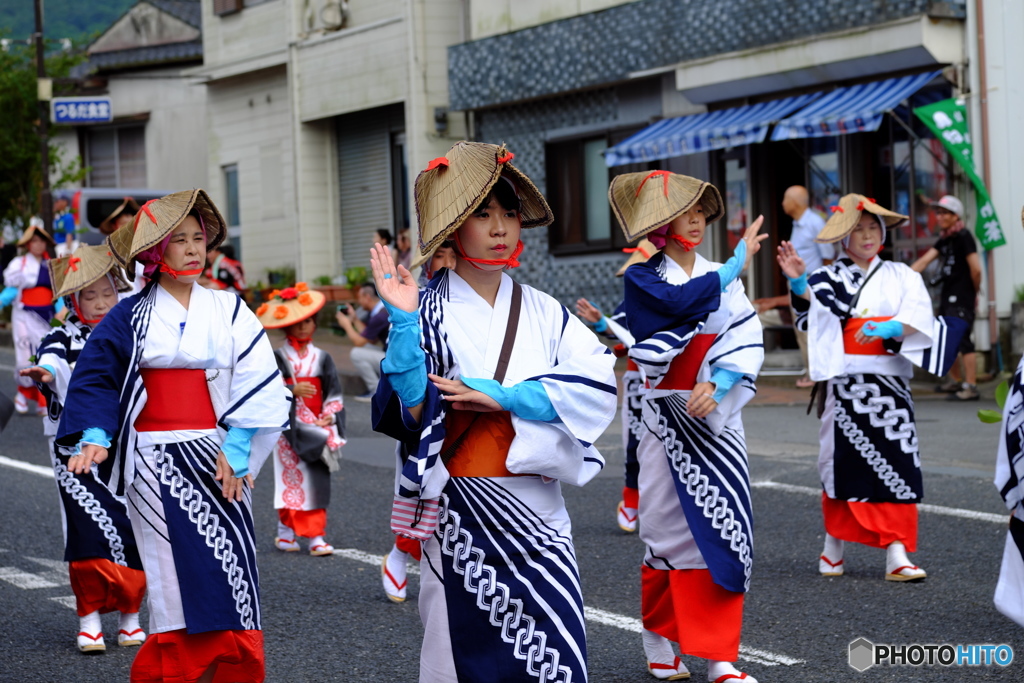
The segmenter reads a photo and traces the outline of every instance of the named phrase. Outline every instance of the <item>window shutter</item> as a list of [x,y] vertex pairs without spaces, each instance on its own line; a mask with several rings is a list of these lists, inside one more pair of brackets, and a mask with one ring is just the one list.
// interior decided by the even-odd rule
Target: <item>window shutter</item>
[[219,16],[223,16],[241,11],[243,7],[243,0],[214,0],[213,4],[214,8],[214,13]]

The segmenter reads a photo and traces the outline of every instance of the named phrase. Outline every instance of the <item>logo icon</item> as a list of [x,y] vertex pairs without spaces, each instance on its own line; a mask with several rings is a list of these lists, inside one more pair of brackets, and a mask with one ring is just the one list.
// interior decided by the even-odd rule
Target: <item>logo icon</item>
[[850,666],[859,672],[863,672],[869,668],[874,664],[874,644],[862,637],[849,644],[849,655],[848,662]]

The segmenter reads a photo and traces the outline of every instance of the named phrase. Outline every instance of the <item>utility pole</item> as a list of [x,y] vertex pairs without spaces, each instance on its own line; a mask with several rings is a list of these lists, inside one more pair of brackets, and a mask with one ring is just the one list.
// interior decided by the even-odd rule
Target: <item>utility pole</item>
[[34,0],[35,22],[35,32],[34,36],[36,49],[38,102],[39,129],[41,162],[41,176],[40,209],[44,227],[48,234],[53,235],[53,203],[51,195],[49,175],[49,157],[48,140],[49,118],[49,102],[52,96],[52,86],[46,77],[45,62],[45,48],[43,34],[43,0]]

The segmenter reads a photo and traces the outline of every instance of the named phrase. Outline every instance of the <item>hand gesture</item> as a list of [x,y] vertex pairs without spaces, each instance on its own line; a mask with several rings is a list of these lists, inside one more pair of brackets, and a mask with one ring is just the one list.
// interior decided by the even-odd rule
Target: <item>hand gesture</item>
[[754,255],[759,251],[761,243],[770,236],[767,234],[759,234],[759,231],[764,221],[763,215],[759,215],[755,220],[745,231],[742,238],[747,247],[746,258],[743,268],[744,272],[748,268]]
[[585,298],[579,298],[576,303],[576,312],[584,321],[594,324],[598,322],[602,316],[601,311],[594,306]]
[[333,417],[329,415],[315,420],[313,424],[320,427],[326,427],[330,426],[333,422]]
[[54,375],[44,368],[40,366],[33,366],[19,371],[19,375],[23,377],[30,377],[34,382],[41,383],[48,383],[54,380]]
[[67,467],[70,472],[74,474],[81,474],[89,471],[93,463],[98,464],[104,462],[108,456],[108,449],[94,444],[82,444],[80,454],[70,457]]
[[396,267],[389,248],[385,245],[375,244],[371,250],[370,257],[370,263],[375,285],[380,298],[395,308],[408,312],[414,312],[418,309],[419,299],[419,291],[416,283],[410,272],[402,264]]
[[695,385],[688,402],[687,411],[690,416],[697,418],[705,418],[717,407],[718,403],[714,400],[713,395],[716,389],[715,385],[709,382],[703,382]]
[[308,382],[300,382],[292,386],[292,392],[294,396],[301,398],[315,396],[316,390],[313,384]]
[[779,246],[777,260],[782,271],[787,278],[794,279],[798,278],[805,273],[806,268],[805,263],[791,243],[792,242],[784,241]]
[[495,399],[482,392],[472,389],[459,380],[450,380],[436,375],[428,374],[428,377],[442,394],[444,399],[455,409],[479,412],[495,412],[504,410]]
[[216,464],[216,469],[215,480],[222,482],[222,494],[225,499],[229,501],[242,501],[245,486],[247,485],[250,489],[254,488],[254,481],[252,475],[247,475],[241,479],[234,476],[233,470],[228,462],[226,457],[222,452],[218,452]]

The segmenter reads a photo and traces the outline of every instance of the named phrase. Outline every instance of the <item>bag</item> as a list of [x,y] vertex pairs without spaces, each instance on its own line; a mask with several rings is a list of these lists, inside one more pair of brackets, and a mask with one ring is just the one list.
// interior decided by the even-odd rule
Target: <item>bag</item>
[[[429,539],[436,529],[439,519],[439,500],[435,498],[425,499],[417,497],[412,498],[394,495],[391,517],[391,528],[394,534],[424,542]],[[509,314],[503,344],[494,375],[494,379],[500,383],[504,380],[510,360],[520,316],[522,297],[522,287],[514,280]],[[472,427],[478,415],[475,415],[467,428],[439,455],[443,463],[450,461]]]

